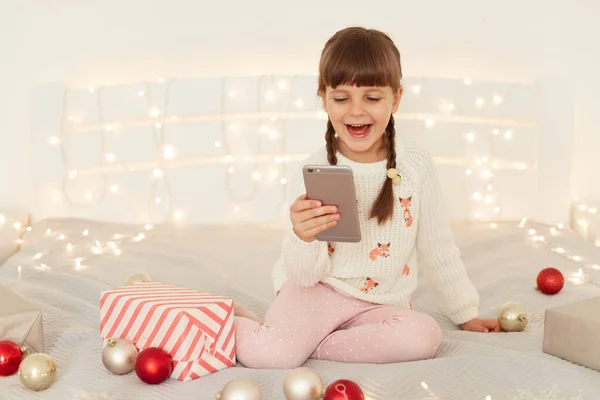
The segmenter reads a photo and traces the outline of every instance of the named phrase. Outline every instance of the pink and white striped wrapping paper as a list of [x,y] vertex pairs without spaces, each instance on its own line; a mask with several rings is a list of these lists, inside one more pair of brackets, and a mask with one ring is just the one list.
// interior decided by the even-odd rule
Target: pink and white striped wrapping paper
[[174,361],[174,369],[171,377],[185,382],[235,365],[236,355],[233,299],[155,282],[150,282],[112,289],[102,293],[100,304],[100,329],[103,342],[110,338],[122,338],[132,341],[140,351],[150,347],[158,347],[170,354]]

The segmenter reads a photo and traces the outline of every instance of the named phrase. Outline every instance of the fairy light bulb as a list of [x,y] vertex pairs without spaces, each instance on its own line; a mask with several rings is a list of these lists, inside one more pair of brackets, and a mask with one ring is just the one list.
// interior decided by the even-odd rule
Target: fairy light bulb
[[494,136],[500,135],[498,134],[500,133],[499,129],[494,129],[492,132]]
[[253,179],[258,180],[260,179],[261,175],[259,172],[254,172],[253,177]]
[[91,201],[93,197],[92,193],[88,191],[84,194],[84,198],[88,201]]
[[183,217],[183,211],[181,210],[177,210],[174,212],[174,216],[176,220],[181,220]]
[[425,123],[427,128],[431,128],[435,125],[435,121],[433,119],[427,118],[429,119],[426,119]]
[[164,170],[160,169],[155,169],[153,172],[155,178],[162,178],[164,175]]
[[119,186],[116,184],[114,184],[110,186],[110,189],[112,193],[118,193],[119,191]]
[[48,139],[48,143],[51,145],[58,145],[56,144],[60,143],[60,138],[56,137],[57,136],[53,136]]
[[513,135],[512,131],[508,130],[507,130],[504,135],[505,139],[509,140],[512,139]]
[[282,178],[280,181],[281,184],[283,185],[287,184],[287,180],[286,178]]
[[107,153],[105,156],[106,161],[109,162],[114,162],[115,160],[115,155],[112,153]]
[[471,132],[466,135],[466,140],[470,142],[473,142],[475,139],[475,134]]
[[287,88],[287,82],[282,80],[278,82],[278,88],[282,90],[286,90]]
[[470,78],[465,78],[463,82],[464,82],[464,84],[468,86],[469,85],[471,85],[472,81]]
[[413,87],[412,85],[412,90],[414,94],[418,94],[421,93],[421,87],[418,85],[414,85]]
[[472,197],[473,197],[473,200],[479,201],[481,198],[481,194],[479,192],[475,192]]
[[497,105],[501,104],[503,102],[503,98],[502,97],[498,95],[494,95],[494,103]]
[[268,101],[274,101],[275,97],[274,93],[272,91],[268,91],[265,95],[265,99]]
[[160,110],[156,107],[154,107],[150,109],[150,116],[156,118],[160,116]]
[[485,100],[482,98],[480,97],[476,99],[476,103],[477,107],[481,107],[485,104]]
[[465,173],[467,176],[471,176],[472,175],[472,171],[471,169],[467,169],[466,168]]
[[145,92],[141,90],[141,91],[138,92],[138,96],[140,97],[144,97],[145,96]]
[[270,136],[271,139],[275,139],[279,136],[277,131],[276,130],[272,130],[274,131],[271,131]]
[[295,103],[293,103],[297,106],[295,107],[302,108],[304,107],[304,102],[302,98],[298,98],[300,99],[297,99]]
[[217,141],[214,143],[214,145],[216,148],[220,148],[222,146],[221,142]]

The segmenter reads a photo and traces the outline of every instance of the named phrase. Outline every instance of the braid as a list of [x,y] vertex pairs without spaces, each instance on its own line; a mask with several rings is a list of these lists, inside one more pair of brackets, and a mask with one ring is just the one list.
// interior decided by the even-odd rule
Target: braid
[[384,136],[384,140],[387,144],[387,169],[396,168],[396,157],[395,134],[395,124],[393,116],[392,116],[386,128],[386,135]]
[[337,142],[335,138],[335,130],[330,120],[328,120],[327,125],[327,130],[325,135],[326,143],[327,157],[330,165],[337,165]]
[[[378,224],[382,224],[393,216],[395,200],[392,180],[386,176],[383,186],[371,209],[370,218],[377,218]],[[385,131],[383,139],[387,149],[387,169],[396,168],[396,157],[395,134],[394,119],[392,115]]]

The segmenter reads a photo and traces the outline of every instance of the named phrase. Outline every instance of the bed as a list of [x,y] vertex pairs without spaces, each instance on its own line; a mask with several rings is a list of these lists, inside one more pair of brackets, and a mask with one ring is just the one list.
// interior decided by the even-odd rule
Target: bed
[[[85,398],[104,393],[108,399],[212,399],[217,391],[233,377],[249,377],[261,387],[264,399],[283,399],[282,384],[286,370],[252,370],[238,366],[189,382],[168,381],[158,386],[147,386],[133,374],[116,377],[105,370],[101,362],[101,343],[99,333],[99,293],[109,288],[123,285],[128,275],[138,271],[147,272],[153,280],[228,296],[262,316],[273,298],[270,270],[279,253],[281,228],[260,225],[167,227],[159,225],[148,231],[142,226],[69,219],[50,219],[38,222],[25,237],[22,250],[0,269],[0,282],[42,308],[47,346],[58,367],[57,381],[45,392],[35,395],[23,388],[16,377],[0,379],[0,393],[7,399],[47,398],[52,399]],[[567,273],[577,271],[570,260],[550,251],[549,247],[531,240],[528,231],[533,228],[542,233],[549,230],[548,226],[529,225],[522,227],[512,223],[499,224],[494,230],[485,224],[455,224],[454,231],[470,275],[481,294],[481,314],[493,318],[499,307],[507,301],[520,301],[533,315],[525,333],[480,334],[460,331],[442,315],[425,282],[421,282],[414,299],[415,308],[434,316],[444,330],[443,344],[434,360],[401,364],[382,365],[342,364],[310,360],[307,364],[315,369],[326,383],[341,378],[352,379],[359,383],[370,399],[422,399],[428,397],[420,382],[426,382],[432,391],[444,399],[506,399],[518,395],[518,389],[536,391],[547,389],[554,384],[570,399],[582,393],[581,399],[595,399],[600,388],[600,373],[542,354],[543,314],[546,308],[600,294],[600,287],[593,284],[577,285],[567,284],[560,294],[550,297],[535,290],[535,276],[546,265],[554,265]],[[102,245],[113,240],[115,234],[124,235],[117,247],[123,252],[117,257],[111,251],[75,264],[66,254],[65,243],[72,243],[74,251],[82,245],[95,246],[97,239]],[[582,242],[572,233],[561,231],[547,240],[588,258],[600,256],[593,245]],[[136,241],[140,232],[146,233],[144,239]],[[600,270],[595,278],[600,282]]]
[[[0,267],[0,283],[40,307],[43,314],[47,350],[58,366],[57,380],[46,392],[27,392],[15,376],[0,380],[2,399],[211,399],[233,377],[248,377],[259,385],[264,399],[283,400],[282,383],[287,370],[250,370],[239,365],[186,383],[170,380],[158,386],[145,385],[135,375],[113,376],[102,366],[99,327],[99,300],[101,291],[123,285],[129,275],[142,270],[156,281],[228,296],[262,317],[274,297],[270,275],[280,250],[286,208],[285,189],[287,180],[306,154],[322,143],[323,114],[314,98],[314,77],[264,77],[158,81],[114,86],[73,89],[59,83],[40,86],[31,97],[36,199],[31,227],[23,232],[21,250]],[[570,175],[572,134],[568,112],[568,96],[544,96],[547,90],[564,90],[557,81],[516,84],[407,78],[407,97],[396,120],[406,140],[424,145],[436,159],[454,233],[470,276],[481,295],[481,317],[495,318],[498,308],[507,301],[520,301],[533,315],[524,333],[485,334],[462,332],[442,314],[425,281],[421,280],[413,301],[416,310],[431,314],[443,328],[444,342],[434,360],[388,365],[346,364],[309,360],[306,365],[315,369],[326,384],[341,377],[357,381],[369,399],[425,399],[468,400],[530,398],[545,391],[561,392],[557,399],[596,399],[600,390],[600,373],[542,353],[544,310],[552,306],[600,295],[600,287],[593,282],[580,285],[568,283],[560,293],[550,297],[535,290],[535,276],[545,266],[556,266],[569,276],[581,268],[600,283],[600,271],[592,266],[600,260],[599,248],[570,229],[571,198],[567,191]]]

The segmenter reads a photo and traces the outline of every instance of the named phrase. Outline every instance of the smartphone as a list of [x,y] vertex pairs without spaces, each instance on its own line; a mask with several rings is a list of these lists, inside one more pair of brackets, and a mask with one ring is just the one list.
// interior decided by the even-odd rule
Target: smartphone
[[307,165],[303,167],[303,174],[307,197],[313,200],[319,200],[324,205],[333,205],[337,206],[341,217],[336,225],[325,230],[316,235],[316,239],[320,241],[337,242],[361,242],[361,234],[358,213],[357,200],[352,169],[347,166],[325,165]]

